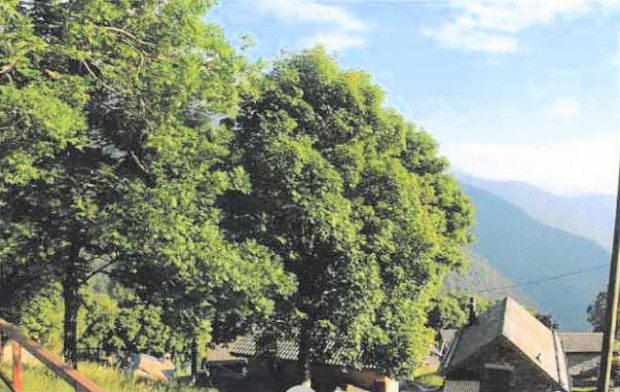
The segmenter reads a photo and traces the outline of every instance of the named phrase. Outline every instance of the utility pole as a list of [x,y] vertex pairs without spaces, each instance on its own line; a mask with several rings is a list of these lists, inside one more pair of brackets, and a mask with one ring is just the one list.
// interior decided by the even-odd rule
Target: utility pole
[[616,333],[619,298],[620,281],[618,265],[619,263],[620,231],[620,179],[619,177],[616,209],[616,213],[613,244],[609,280],[608,285],[603,347],[599,371],[598,388],[598,392],[609,392],[611,389],[611,378],[612,362],[614,350],[614,344]]

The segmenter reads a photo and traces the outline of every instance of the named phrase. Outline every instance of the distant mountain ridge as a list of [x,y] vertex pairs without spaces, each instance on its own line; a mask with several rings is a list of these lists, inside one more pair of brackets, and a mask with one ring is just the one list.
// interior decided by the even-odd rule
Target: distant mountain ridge
[[526,183],[515,181],[497,181],[478,178],[456,170],[455,175],[462,184],[471,185],[491,193],[513,204],[544,224],[593,240],[609,250],[613,239],[613,229],[615,214],[615,199],[612,195],[597,194],[578,196],[565,196],[553,194]]
[[[463,189],[472,200],[476,208],[477,225],[473,228],[477,239],[472,248],[473,252],[489,260],[492,267],[505,277],[517,283],[549,277],[565,273],[607,264],[610,258],[609,252],[599,244],[589,239],[544,224],[515,205],[487,191],[471,185],[463,184]],[[541,311],[549,312],[560,323],[561,330],[574,331],[584,331],[590,328],[586,320],[586,309],[598,292],[605,288],[608,268],[604,267],[592,271],[539,284],[525,286],[521,288],[526,295],[532,299]]]

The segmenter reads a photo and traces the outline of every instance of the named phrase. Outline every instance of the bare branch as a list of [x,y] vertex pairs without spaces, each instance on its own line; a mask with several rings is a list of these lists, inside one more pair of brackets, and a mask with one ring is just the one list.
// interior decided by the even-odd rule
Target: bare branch
[[149,170],[146,167],[140,160],[134,152],[134,151],[131,150],[129,151],[131,156],[134,161],[143,172],[147,174],[150,174]]

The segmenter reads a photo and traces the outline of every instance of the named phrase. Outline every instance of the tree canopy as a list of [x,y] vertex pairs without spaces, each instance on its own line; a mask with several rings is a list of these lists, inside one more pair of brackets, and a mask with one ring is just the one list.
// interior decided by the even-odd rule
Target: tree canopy
[[606,291],[600,291],[597,295],[593,302],[588,306],[587,311],[587,316],[588,322],[592,325],[594,332],[604,332],[607,302],[607,295]]
[[[311,366],[332,357],[359,367],[370,364],[389,375],[410,375],[426,353],[433,334],[426,322],[446,272],[466,262],[463,247],[471,241],[472,207],[438,155],[436,142],[424,131],[384,105],[384,94],[365,71],[344,71],[320,48],[283,56],[263,75],[233,50],[218,27],[202,21],[213,2],[181,0],[107,1],[9,0],[0,2],[0,312],[52,345],[58,340],[58,312],[62,312],[63,349],[66,360],[76,366],[78,338],[83,347],[121,352],[177,350],[191,355],[195,371],[199,352],[209,342],[226,342],[256,326],[267,343],[273,338],[295,339],[300,347],[299,364],[305,378]],[[107,273],[111,283],[94,290],[93,278]]]
[[493,304],[493,302],[481,296],[465,292],[449,292],[433,299],[434,305],[428,315],[428,326],[438,332],[443,329],[459,329],[465,326],[468,321],[470,300],[473,298],[475,302],[477,316],[483,313]]
[[259,317],[273,309],[272,293],[284,294],[291,289],[291,282],[270,252],[252,241],[232,244],[219,229],[220,214],[214,204],[218,196],[230,188],[244,190],[244,173],[224,165],[231,133],[214,120],[235,110],[244,62],[228,44],[219,28],[201,21],[212,2],[177,0],[114,1],[92,0],[75,2],[9,0],[0,2],[0,126],[3,135],[0,156],[1,247],[2,269],[2,312],[22,297],[19,292],[32,292],[53,280],[61,283],[64,302],[64,357],[75,366],[78,311],[83,301],[81,289],[94,274],[108,271],[143,298],[165,309],[164,317],[174,326],[192,326],[186,334],[208,339],[214,322],[242,327],[244,320]]
[[299,366],[306,378],[311,364],[336,356],[358,366],[370,363],[391,375],[407,375],[419,364],[432,338],[432,331],[426,327],[426,314],[446,272],[466,260],[461,248],[470,240],[468,228],[472,221],[472,207],[447,171],[447,162],[438,156],[436,143],[426,132],[407,122],[393,110],[384,108],[383,93],[366,72],[342,70],[320,47],[306,52],[283,56],[253,92],[244,96],[239,115],[229,121],[236,133],[236,159],[249,174],[251,185],[250,193],[230,192],[225,200],[228,228],[239,239],[251,238],[268,247],[282,259],[287,270],[295,275],[298,284],[296,293],[287,301],[283,301],[272,319],[271,330],[277,328],[300,345]]

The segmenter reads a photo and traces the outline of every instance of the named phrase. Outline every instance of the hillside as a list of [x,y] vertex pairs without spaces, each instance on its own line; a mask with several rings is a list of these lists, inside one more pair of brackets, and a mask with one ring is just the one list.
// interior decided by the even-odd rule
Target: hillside
[[[470,185],[464,185],[463,189],[472,198],[477,210],[477,225],[473,228],[477,239],[472,250],[488,259],[501,274],[516,282],[521,282],[548,277],[608,263],[610,255],[603,247],[593,241],[541,223],[514,205],[488,192]],[[586,308],[605,284],[607,273],[606,267],[553,281],[522,287],[526,294],[534,300],[539,309],[551,313],[560,324],[560,329],[577,331],[589,329],[586,319]]]
[[478,178],[458,171],[454,172],[461,183],[474,186],[489,192],[513,204],[544,224],[593,240],[600,244],[607,249],[610,249],[613,235],[613,229],[615,206],[615,198],[609,195],[597,194],[571,197],[553,194],[526,183],[515,181],[495,181]]
[[[499,287],[506,287],[513,286],[515,282],[501,274],[488,260],[481,256],[469,251],[469,265],[465,270],[452,272],[446,277],[443,288],[447,291],[462,291],[476,293],[482,288]],[[495,300],[500,299],[506,296],[510,296],[525,304],[535,306],[535,302],[530,298],[520,288],[507,288],[507,289],[479,292],[479,295],[490,300]]]

